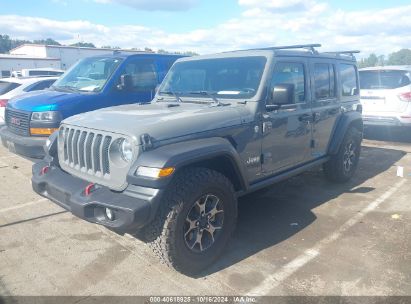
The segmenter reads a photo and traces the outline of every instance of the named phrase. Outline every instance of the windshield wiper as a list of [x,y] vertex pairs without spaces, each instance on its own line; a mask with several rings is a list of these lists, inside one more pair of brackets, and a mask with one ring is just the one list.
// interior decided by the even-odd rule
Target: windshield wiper
[[197,95],[202,95],[210,97],[214,102],[217,106],[223,105],[227,105],[222,103],[216,98],[216,92],[202,91],[190,91],[192,92],[188,92],[188,94]]
[[171,91],[161,91],[158,93],[163,94],[170,95],[174,96],[177,102],[183,102],[181,98],[178,93],[175,92],[170,90]]

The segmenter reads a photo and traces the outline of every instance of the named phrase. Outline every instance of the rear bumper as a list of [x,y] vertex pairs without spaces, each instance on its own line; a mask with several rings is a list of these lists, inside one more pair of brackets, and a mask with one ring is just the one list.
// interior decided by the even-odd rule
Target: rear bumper
[[369,126],[374,126],[372,125],[379,126],[407,126],[411,127],[411,118],[403,118],[399,115],[392,116],[386,115],[379,115],[363,114],[363,121],[364,125]]
[[44,145],[46,144],[47,137],[27,137],[15,134],[9,131],[7,126],[5,126],[0,129],[0,135],[3,146],[7,148],[12,152],[28,157],[35,158],[43,158],[45,155]]
[[[110,229],[120,233],[133,232],[142,227],[150,221],[152,217],[153,205],[158,205],[163,190],[130,185],[127,189],[122,192],[114,192],[105,187],[96,186],[95,190],[88,195],[84,195],[84,189],[90,183],[66,173],[57,167],[50,167],[48,172],[42,175],[40,170],[48,164],[44,160],[33,165],[32,186],[35,192],[51,200],[76,216],[87,221],[105,226]],[[114,213],[114,220],[109,220],[105,214],[105,208],[110,208]]]

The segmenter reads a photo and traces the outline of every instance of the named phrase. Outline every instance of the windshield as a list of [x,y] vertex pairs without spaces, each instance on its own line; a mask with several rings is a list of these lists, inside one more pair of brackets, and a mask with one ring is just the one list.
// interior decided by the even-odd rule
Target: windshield
[[370,90],[375,89],[394,89],[402,87],[411,84],[410,78],[407,75],[407,71],[395,70],[375,70],[371,71],[359,71],[360,79],[360,89],[368,89]]
[[112,74],[116,70],[122,59],[109,57],[105,58],[100,57],[98,58],[86,58],[81,60],[71,68],[59,79],[55,83],[52,87],[55,89],[91,92],[96,92],[101,91],[104,86]]
[[22,84],[10,82],[0,81],[0,95],[1,95],[5,94],[14,89],[20,86]]
[[235,57],[233,58],[223,58],[183,61],[175,64],[167,75],[159,91],[160,95],[174,94],[181,96],[198,94],[206,97],[215,96],[223,98],[250,98],[254,96],[259,86],[266,62],[266,57]]

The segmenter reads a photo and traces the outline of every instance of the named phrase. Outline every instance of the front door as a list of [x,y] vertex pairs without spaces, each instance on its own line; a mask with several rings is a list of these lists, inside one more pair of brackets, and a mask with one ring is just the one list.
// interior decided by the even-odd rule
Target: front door
[[293,89],[293,97],[290,104],[282,105],[279,109],[271,110],[267,109],[263,114],[263,134],[262,145],[263,165],[262,167],[264,175],[270,175],[277,172],[285,170],[309,160],[311,153],[311,127],[312,113],[309,101],[309,88],[307,63],[306,59],[291,59],[277,62],[274,69],[270,86],[267,103],[270,103],[271,93],[276,85],[290,85]]

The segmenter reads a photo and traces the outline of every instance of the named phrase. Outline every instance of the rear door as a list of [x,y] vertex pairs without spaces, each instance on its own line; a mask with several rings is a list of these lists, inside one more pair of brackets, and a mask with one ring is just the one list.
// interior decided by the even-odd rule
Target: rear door
[[327,149],[332,131],[337,118],[341,111],[337,96],[337,67],[334,61],[326,59],[310,59],[311,79],[312,88],[311,93],[311,102],[313,114],[313,122],[312,127],[313,131],[312,156],[314,158],[321,157],[327,153]]
[[411,76],[409,72],[404,70],[381,69],[383,70],[364,70],[359,72],[360,77],[361,97],[361,102],[363,106],[363,113],[396,112],[403,112],[406,110],[408,103],[406,97],[402,97],[403,94],[410,94],[411,90]]

